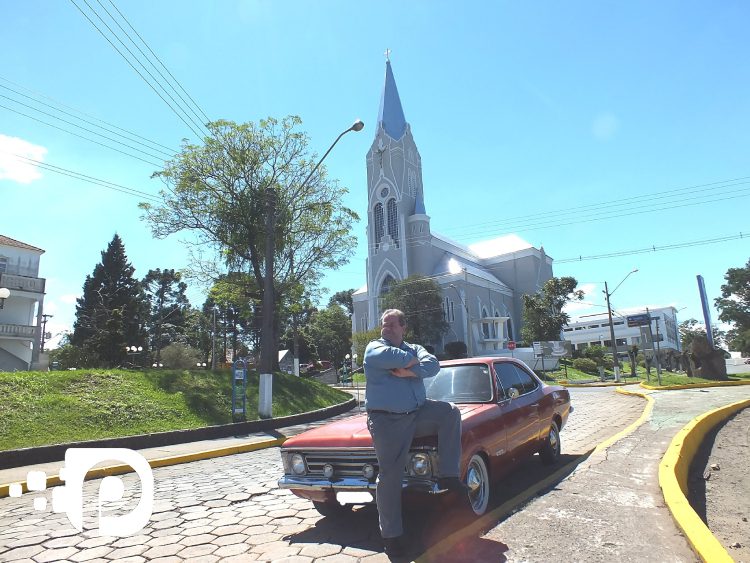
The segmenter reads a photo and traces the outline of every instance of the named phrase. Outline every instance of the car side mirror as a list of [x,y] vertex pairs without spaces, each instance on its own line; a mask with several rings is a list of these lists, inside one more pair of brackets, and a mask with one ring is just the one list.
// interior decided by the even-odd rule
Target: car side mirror
[[517,398],[521,395],[520,394],[518,389],[514,387],[511,387],[508,392],[508,394],[511,400]]

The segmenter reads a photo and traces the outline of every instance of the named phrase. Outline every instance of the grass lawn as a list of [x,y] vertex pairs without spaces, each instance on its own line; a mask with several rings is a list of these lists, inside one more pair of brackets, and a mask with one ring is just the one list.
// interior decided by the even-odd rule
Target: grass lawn
[[[157,370],[143,371],[86,369],[74,371],[26,372],[0,372],[0,450],[201,427],[231,422],[231,379],[229,370],[213,372],[207,371]],[[350,395],[316,382],[277,372],[273,381],[273,416],[297,414],[341,403],[349,399]],[[249,373],[247,390],[247,420],[258,419],[258,374]]]

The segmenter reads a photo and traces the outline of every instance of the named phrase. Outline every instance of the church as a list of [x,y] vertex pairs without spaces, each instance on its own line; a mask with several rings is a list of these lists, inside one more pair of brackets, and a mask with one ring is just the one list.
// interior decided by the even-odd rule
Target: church
[[430,278],[440,286],[443,299],[443,313],[449,327],[440,342],[427,343],[440,353],[448,342],[461,341],[466,344],[469,357],[502,353],[510,340],[520,339],[522,295],[537,293],[552,276],[552,259],[540,248],[536,248],[514,234],[465,246],[432,231],[427,212],[420,155],[402,107],[390,61],[387,59],[375,137],[366,157],[368,201],[367,216],[368,257],[366,261],[366,285],[353,294],[354,313],[352,321],[354,332],[362,332],[379,326],[382,297],[393,283],[415,274]]

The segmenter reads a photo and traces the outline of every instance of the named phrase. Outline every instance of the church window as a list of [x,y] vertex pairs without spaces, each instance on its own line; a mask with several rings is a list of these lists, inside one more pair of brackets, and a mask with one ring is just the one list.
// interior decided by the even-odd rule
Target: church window
[[409,193],[412,197],[416,198],[417,194],[417,189],[416,174],[414,170],[409,170],[408,175],[408,187]]
[[443,310],[444,318],[447,322],[452,323],[455,321],[454,302],[447,297],[446,297],[443,304]]
[[388,200],[387,205],[388,234],[390,235],[397,247],[399,246],[398,223],[397,207],[395,199]]
[[380,193],[380,197],[384,199],[388,196],[389,192],[389,188],[386,186],[385,186],[381,189]]
[[384,233],[384,212],[382,203],[376,203],[374,210],[375,234],[375,242],[376,248],[378,248],[382,240]]

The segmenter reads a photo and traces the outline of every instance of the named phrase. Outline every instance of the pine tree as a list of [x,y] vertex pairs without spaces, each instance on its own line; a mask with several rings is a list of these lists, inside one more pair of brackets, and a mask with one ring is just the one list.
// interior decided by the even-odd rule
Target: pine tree
[[161,359],[160,353],[163,348],[174,343],[187,344],[186,334],[187,314],[190,308],[190,303],[185,294],[187,286],[181,279],[181,275],[173,269],[157,269],[149,271],[142,281],[142,285],[150,307],[147,324],[148,337],[157,362]]
[[[84,281],[82,297],[77,300],[76,317],[71,343],[86,351],[92,362],[100,366],[111,367],[122,365],[127,357],[126,346],[145,346],[143,323],[147,311],[140,283],[133,277],[134,269],[128,261],[123,242],[116,233],[106,250],[101,253],[102,259],[95,267],[92,274]],[[143,361],[146,350],[136,361]]]

